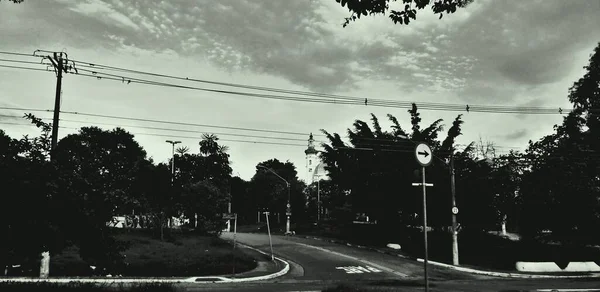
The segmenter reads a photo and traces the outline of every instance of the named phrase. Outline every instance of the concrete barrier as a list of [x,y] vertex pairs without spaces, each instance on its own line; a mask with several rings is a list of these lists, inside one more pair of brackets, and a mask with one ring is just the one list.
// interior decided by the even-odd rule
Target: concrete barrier
[[600,267],[594,262],[570,262],[567,267],[563,269],[559,267],[556,263],[552,262],[516,262],[516,269],[521,272],[537,272],[541,273],[554,272],[600,272]]

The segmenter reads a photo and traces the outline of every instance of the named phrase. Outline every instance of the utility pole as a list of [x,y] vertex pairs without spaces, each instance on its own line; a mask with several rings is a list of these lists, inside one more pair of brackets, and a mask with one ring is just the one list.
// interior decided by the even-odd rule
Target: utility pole
[[451,185],[452,205],[452,245],[453,265],[458,266],[459,264],[458,236],[457,223],[457,219],[458,209],[456,206],[455,178],[454,159],[454,154],[452,151],[450,158]]
[[52,149],[51,150],[51,156],[57,144],[58,135],[59,121],[60,108],[61,104],[62,78],[63,68],[63,62],[62,53],[58,54],[54,52],[54,59],[50,58],[53,64],[56,64],[55,69],[57,73],[57,78],[54,109],[52,129],[51,144]]
[[[54,52],[52,57],[50,56],[45,56],[44,59],[48,59],[52,64],[57,75],[54,110],[53,115],[51,141],[50,160],[54,156],[54,152],[56,148],[58,140],[59,118],[61,101],[62,83],[62,78],[63,72],[68,74],[70,69],[77,71],[73,66],[66,66],[69,60],[63,59],[63,53],[66,58],[66,53],[60,52],[61,53]],[[40,278],[49,278],[50,258],[50,253],[48,250],[44,250],[41,254],[40,269]]]

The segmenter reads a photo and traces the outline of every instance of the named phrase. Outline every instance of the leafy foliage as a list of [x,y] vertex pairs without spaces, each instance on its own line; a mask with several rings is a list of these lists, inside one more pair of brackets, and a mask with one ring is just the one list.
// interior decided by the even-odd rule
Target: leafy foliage
[[389,13],[389,17],[395,24],[399,23],[408,25],[411,21],[416,19],[418,11],[430,6],[434,14],[438,14],[440,19],[443,17],[444,13],[449,14],[456,12],[457,9],[465,7],[474,1],[472,0],[433,0],[433,4],[431,0],[401,0],[404,5],[402,10],[391,9],[390,4],[400,1],[396,0],[372,0],[368,1],[354,0],[336,0],[342,7],[346,7],[351,12],[351,16],[346,18],[343,26],[346,27],[351,21],[355,21],[363,16]]
[[545,229],[550,230],[557,239],[564,241],[599,242],[594,230],[600,227],[600,156],[598,152],[600,145],[600,43],[590,58],[589,65],[584,67],[587,72],[569,90],[569,101],[573,103],[573,109],[563,120],[563,124],[554,126],[555,132],[535,142],[530,142],[527,154],[532,169],[523,180],[523,216],[524,230],[528,235],[535,236]]
[[[293,217],[296,222],[305,220],[305,197],[304,192],[306,185],[298,179],[296,167],[290,161],[282,162],[277,159],[271,159],[257,164],[255,174],[249,182],[248,193],[253,199],[252,207],[247,207],[255,212],[261,210],[268,210],[274,213],[285,214],[288,197],[288,191],[286,181],[290,184],[289,198],[292,208]],[[283,180],[277,176],[283,177]],[[271,171],[265,169],[270,169]]]
[[[420,215],[420,192],[410,184],[419,179],[420,168],[414,158],[414,148],[417,141],[429,143],[438,160],[428,171],[427,180],[440,187],[434,189],[430,195],[433,210],[449,204],[450,197],[447,192],[437,190],[449,190],[443,187],[449,184],[448,173],[444,161],[449,155],[456,137],[461,133],[460,129],[462,122],[458,115],[443,142],[438,140],[438,133],[443,130],[442,120],[437,120],[425,128],[421,127],[421,118],[417,106],[413,104],[409,112],[411,119],[410,131],[405,130],[394,116],[387,115],[393,127],[391,131],[383,131],[377,116],[371,115],[372,129],[367,123],[360,120],[355,121],[353,128],[347,130],[349,145],[344,142],[339,134],[332,134],[322,130],[330,142],[323,144],[325,151],[321,153],[321,157],[327,165],[326,169],[335,187],[330,189],[334,192],[329,196],[337,198],[336,207],[340,210],[351,208],[353,214],[366,213],[372,218],[385,224],[392,224],[401,220],[406,224],[417,224],[415,213]],[[431,222],[435,224],[443,224],[447,219],[432,217]]]

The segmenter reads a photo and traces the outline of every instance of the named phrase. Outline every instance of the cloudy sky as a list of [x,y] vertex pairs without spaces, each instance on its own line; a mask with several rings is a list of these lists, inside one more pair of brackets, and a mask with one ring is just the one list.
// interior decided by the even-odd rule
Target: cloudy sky
[[[420,11],[417,20],[408,26],[395,25],[384,16],[365,18],[344,28],[341,24],[349,12],[333,0],[198,0],[156,1],[134,0],[27,0],[22,5],[0,1],[0,51],[31,54],[34,50],[65,51],[72,60],[148,72],[220,82],[389,100],[457,104],[569,108],[567,90],[582,74],[591,52],[600,40],[600,0],[529,0],[525,1],[477,0],[472,5],[440,20],[428,10]],[[392,113],[404,124],[411,122],[406,109],[277,100],[177,88],[68,75],[63,79],[63,111],[198,124],[206,126],[176,125],[62,114],[60,136],[72,133],[85,123],[111,128],[117,123],[136,135],[136,139],[156,161],[166,161],[172,150],[165,140],[172,137],[196,152],[198,139],[202,132],[215,133],[229,146],[234,173],[246,179],[252,177],[256,163],[273,158],[294,161],[301,175],[305,170],[304,148],[309,132],[318,133],[320,128],[343,134],[356,118],[367,120],[371,112],[385,120],[385,114]],[[495,142],[503,152],[512,149],[522,150],[529,139],[536,140],[552,131],[552,126],[562,120],[560,115],[526,115],[464,112],[464,134],[458,141],[461,145],[480,138]],[[0,107],[53,109],[55,85],[54,73],[5,68],[0,67]],[[122,72],[102,71],[120,77],[131,77],[179,85],[255,93],[265,92]],[[36,133],[30,126],[10,125],[20,121],[0,116],[0,127],[13,137]],[[423,111],[424,123],[443,118],[448,125],[459,112]],[[33,57],[0,55],[0,59],[40,61]],[[40,65],[0,61],[0,65],[44,67]],[[23,111],[0,110],[0,115],[22,115]],[[209,125],[260,130],[256,131],[216,128]],[[49,118],[51,113],[36,113]],[[290,144],[276,145],[263,142]],[[286,134],[267,131],[291,132]]]

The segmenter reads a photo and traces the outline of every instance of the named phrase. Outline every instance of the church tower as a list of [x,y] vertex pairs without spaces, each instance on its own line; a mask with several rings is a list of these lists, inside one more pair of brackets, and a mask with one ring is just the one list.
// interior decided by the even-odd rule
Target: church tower
[[313,181],[313,176],[316,169],[320,161],[318,156],[318,152],[315,148],[313,134],[311,133],[308,140],[308,147],[305,151],[306,157],[306,164],[305,168],[306,174],[305,180],[306,184],[311,184]]

